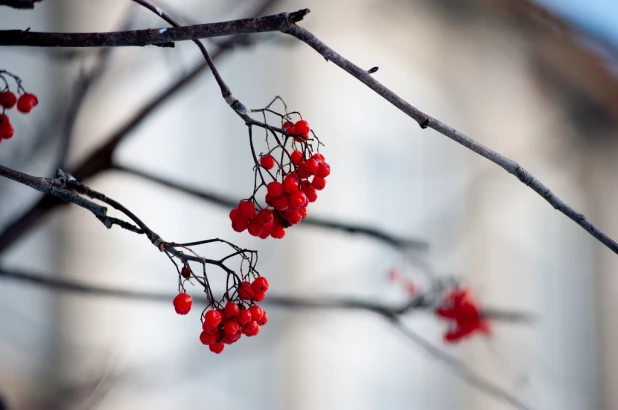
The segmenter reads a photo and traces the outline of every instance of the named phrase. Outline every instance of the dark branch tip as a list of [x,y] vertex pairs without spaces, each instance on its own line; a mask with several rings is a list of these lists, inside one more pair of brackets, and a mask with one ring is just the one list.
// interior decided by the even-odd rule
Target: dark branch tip
[[367,71],[368,74],[372,74],[378,71],[379,69],[379,67],[375,66],[373,67]]
[[298,22],[303,20],[304,18],[311,11],[308,9],[302,9],[295,12],[290,13],[288,17],[289,23],[294,24]]

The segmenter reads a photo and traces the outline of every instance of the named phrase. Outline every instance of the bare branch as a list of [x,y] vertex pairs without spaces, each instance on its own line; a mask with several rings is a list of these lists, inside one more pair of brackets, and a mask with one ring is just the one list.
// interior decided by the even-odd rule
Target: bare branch
[[0,0],[0,6],[6,6],[18,9],[33,9],[35,5],[35,3],[41,2],[44,0]]

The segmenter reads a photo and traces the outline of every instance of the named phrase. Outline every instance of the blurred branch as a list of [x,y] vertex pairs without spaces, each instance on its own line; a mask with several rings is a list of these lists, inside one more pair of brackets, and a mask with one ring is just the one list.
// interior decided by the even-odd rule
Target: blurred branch
[[[341,297],[335,298],[316,297],[312,298],[288,296],[269,294],[261,305],[292,309],[338,309],[366,311],[380,315],[388,321],[408,338],[425,350],[433,357],[441,361],[454,370],[457,375],[472,386],[500,400],[507,402],[516,408],[523,410],[529,409],[529,407],[498,386],[476,374],[469,366],[444,352],[403,325],[400,320],[401,316],[414,310],[431,310],[435,307],[431,300],[423,295],[412,297],[409,302],[399,306],[391,306],[365,300]],[[38,286],[57,291],[70,292],[92,296],[118,298],[139,301],[170,303],[174,296],[172,294],[102,287],[84,284],[77,281],[59,278],[58,275],[42,275],[20,270],[0,268],[0,279],[7,279]],[[521,312],[509,312],[502,318],[510,316],[512,322],[520,322],[530,321],[531,315]],[[208,304],[208,299],[203,296],[193,297],[195,303]],[[483,316],[488,317],[488,311],[501,312],[495,309],[483,310]]]
[[[335,221],[311,217],[307,217],[301,222],[301,226],[313,226],[342,231],[349,233],[362,235],[385,243],[398,249],[405,250],[424,250],[428,248],[428,242],[419,239],[403,238],[383,231],[377,228],[355,224],[351,224]],[[112,169],[139,177],[175,190],[191,195],[227,209],[231,209],[238,205],[239,200],[221,194],[216,192],[193,188],[187,185],[154,175],[129,166],[112,164]]]
[[522,410],[530,410],[530,407],[505,390],[477,374],[465,363],[452,356],[435,346],[412,330],[406,327],[398,317],[390,316],[390,323],[407,338],[423,349],[435,359],[441,361],[454,370],[459,377],[470,385],[487,394],[497,399],[508,403],[515,408]]
[[44,1],[42,0],[0,0],[0,6],[6,6],[18,9],[33,9],[35,5],[35,3]]

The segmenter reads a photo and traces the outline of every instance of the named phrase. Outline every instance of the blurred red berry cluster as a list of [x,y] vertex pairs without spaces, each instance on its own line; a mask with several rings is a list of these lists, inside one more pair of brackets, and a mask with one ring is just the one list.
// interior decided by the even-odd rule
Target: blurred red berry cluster
[[436,308],[435,312],[437,316],[448,321],[450,325],[444,335],[444,340],[449,343],[455,343],[477,332],[488,335],[491,333],[491,327],[489,321],[481,316],[481,310],[477,301],[473,299],[468,288],[460,288],[458,287],[447,291],[440,305]]
[[11,91],[6,89],[0,92],[0,107],[2,107],[2,114],[0,114],[0,141],[12,138],[14,134],[14,129],[10,121],[10,118],[5,114],[6,110],[12,109],[15,106],[17,106],[17,110],[22,113],[26,114],[30,112],[34,106],[38,105],[38,98],[33,94],[25,93],[18,97]]

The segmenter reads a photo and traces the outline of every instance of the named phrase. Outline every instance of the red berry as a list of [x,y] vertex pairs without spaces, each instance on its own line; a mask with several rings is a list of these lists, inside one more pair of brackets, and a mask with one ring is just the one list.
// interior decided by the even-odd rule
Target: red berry
[[285,235],[285,228],[279,224],[275,224],[272,228],[270,234],[273,238],[278,239],[282,239]]
[[192,272],[190,268],[187,266],[183,266],[180,273],[181,276],[187,279],[189,279]]
[[252,221],[256,216],[256,211],[253,202],[245,200],[240,202],[238,207],[239,211],[239,215],[248,221]]
[[266,292],[269,288],[269,283],[268,281],[265,277],[261,276],[257,278],[256,278],[252,284],[252,288],[255,293],[260,292]]
[[239,330],[239,325],[236,321],[230,320],[225,323],[223,329],[226,335],[232,335],[236,334]]
[[298,210],[300,211],[298,211],[303,219],[304,218],[307,216],[307,208],[305,207],[302,208]]
[[262,225],[265,227],[270,226],[274,223],[274,214],[271,210],[267,209],[263,209],[258,212],[256,220]]
[[236,319],[238,315],[240,310],[237,304],[232,301],[228,301],[224,309],[224,315],[226,319],[230,319],[231,320]]
[[311,176],[311,174],[307,168],[306,165],[306,163],[301,163],[298,167],[297,169],[297,173],[300,178],[307,178]]
[[216,327],[220,324],[222,320],[222,316],[221,313],[216,310],[210,310],[208,311],[207,311],[204,317],[204,326],[207,327]]
[[265,155],[267,156],[262,156],[260,159],[260,165],[264,168],[268,170],[272,169],[275,165],[275,159],[270,155]]
[[260,302],[264,300],[266,296],[266,292],[259,292],[255,293],[252,300],[256,302]]
[[317,153],[310,157],[320,162],[324,162],[325,161],[325,157],[321,154],[319,153]]
[[232,222],[238,217],[239,213],[239,212],[237,208],[235,208],[231,210],[229,214],[229,217]]
[[246,220],[239,215],[237,215],[236,220],[235,218],[232,222],[232,227],[234,231],[238,232],[242,232],[248,228],[248,224],[247,224]]
[[297,165],[303,160],[303,155],[301,151],[296,150],[292,152],[290,156],[293,163]]
[[252,320],[251,312],[247,309],[241,309],[239,312],[238,318],[238,322],[240,325],[244,325],[248,323]]
[[310,159],[304,163],[304,167],[309,174],[314,175],[318,172],[319,167],[319,163],[314,158]]
[[0,106],[1,106],[6,109],[10,109],[16,104],[17,100],[17,98],[13,92],[9,91],[3,91],[5,92],[0,92]]
[[261,326],[264,326],[268,321],[268,316],[267,312],[264,312],[262,318],[256,322]]
[[202,333],[201,331],[200,337],[199,337],[202,344],[207,345],[209,345],[215,342],[216,338],[216,335],[208,333],[204,331]]
[[284,192],[286,193],[290,193],[295,191],[299,189],[299,184],[297,179],[290,175],[289,175],[284,178],[283,183]]
[[10,120],[8,116],[4,114],[0,114],[0,140],[4,139],[8,139],[12,138],[14,134],[14,130],[10,122]]
[[302,219],[303,218],[301,213],[298,211],[293,211],[288,214],[286,219],[290,225],[295,225],[299,223]]
[[326,181],[324,178],[317,176],[316,176],[313,178],[312,185],[316,190],[322,190],[324,189],[326,185]]
[[253,292],[251,284],[247,281],[242,281],[238,289],[238,294],[240,299],[247,300],[248,300],[252,299],[254,292]]
[[285,131],[286,130],[289,128],[293,127],[293,123],[289,121],[285,121],[282,125],[282,127]]
[[38,101],[37,97],[34,94],[26,93],[21,95],[17,101],[17,110],[23,113],[29,113],[33,107],[37,105]]
[[309,202],[314,202],[316,201],[318,196],[317,193],[316,189],[312,186],[310,185],[306,185],[308,186],[303,186],[302,190],[306,196]]
[[237,332],[231,335],[226,335],[223,340],[224,343],[227,344],[232,344],[239,340],[241,336],[241,335],[240,331],[237,331]]
[[310,132],[310,128],[308,122],[304,120],[300,120],[294,124],[294,128],[296,133],[306,137],[309,133]]
[[174,307],[177,314],[184,315],[188,314],[191,308],[192,304],[192,300],[191,296],[186,293],[180,293],[174,298],[173,303]]
[[284,193],[284,189],[282,184],[276,181],[275,181],[268,183],[267,188],[268,194],[270,194],[271,195],[273,199],[280,196]]
[[289,204],[288,202],[288,198],[286,195],[282,195],[272,200],[273,206],[276,210],[280,211],[284,211],[288,208]]
[[213,343],[209,345],[209,347],[210,351],[214,353],[219,354],[224,350],[224,344],[222,343]]
[[259,332],[259,324],[254,320],[243,326],[242,331],[243,334],[249,337],[254,336],[256,336]]
[[289,204],[290,208],[297,209],[300,207],[305,206],[308,202],[308,198],[304,192],[300,190],[297,190],[289,194],[288,199]]
[[318,166],[318,170],[316,175],[319,177],[325,178],[330,175],[330,166],[329,164],[324,162],[320,162]]
[[260,236],[262,233],[263,229],[262,225],[258,222],[257,221],[253,221],[248,227],[248,232],[253,236]]
[[252,318],[253,321],[259,321],[262,317],[264,313],[264,311],[260,306],[254,305],[249,308]]

